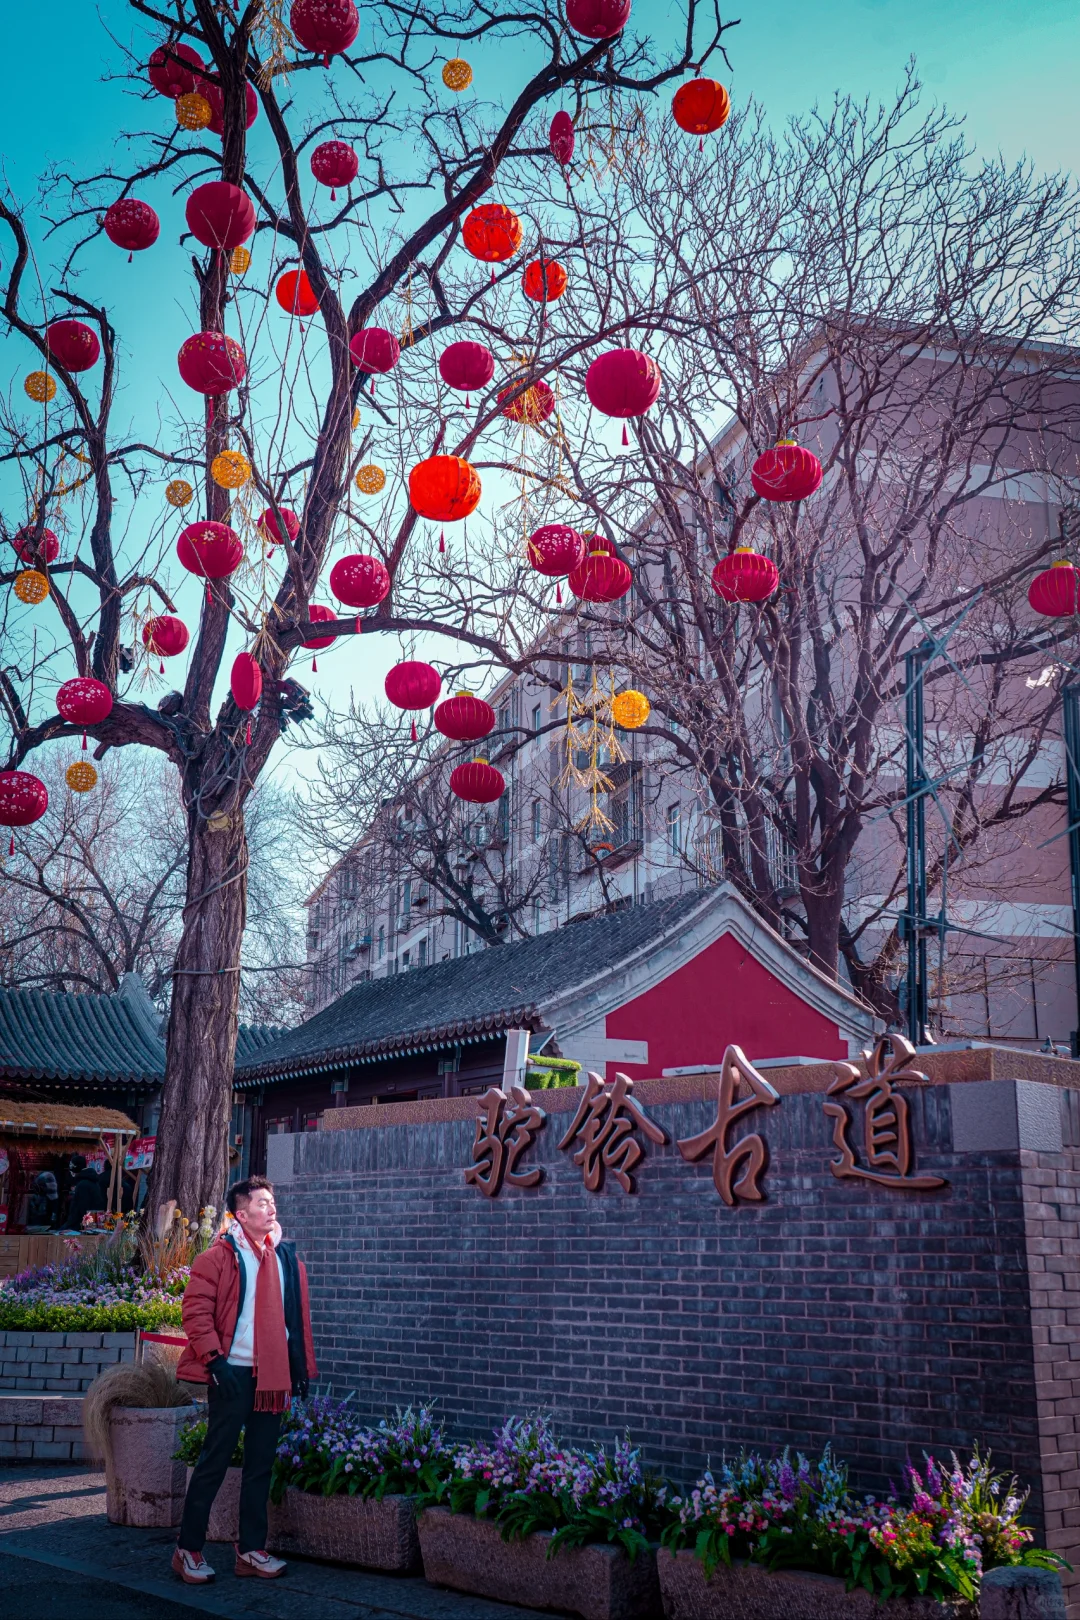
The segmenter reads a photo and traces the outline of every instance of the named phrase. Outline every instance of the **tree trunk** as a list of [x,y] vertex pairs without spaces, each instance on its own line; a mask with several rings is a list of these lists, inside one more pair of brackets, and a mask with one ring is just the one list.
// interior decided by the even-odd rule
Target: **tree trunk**
[[221,1210],[227,1178],[233,1068],[237,1033],[241,950],[246,916],[247,848],[242,809],[218,813],[205,820],[193,808],[183,931],[175,963],[167,1042],[166,1071],[149,1199],[151,1208],[172,1197],[191,1220],[208,1203]]

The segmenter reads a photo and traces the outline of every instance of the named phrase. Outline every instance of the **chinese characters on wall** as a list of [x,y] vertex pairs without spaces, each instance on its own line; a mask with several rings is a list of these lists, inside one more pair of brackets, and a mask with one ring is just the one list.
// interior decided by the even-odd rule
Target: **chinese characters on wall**
[[[897,1082],[927,1080],[913,1066],[915,1048],[896,1033],[883,1036],[865,1057],[866,1077],[852,1063],[833,1063],[835,1077],[827,1090],[822,1112],[833,1121],[832,1141],[840,1156],[829,1163],[834,1176],[908,1190],[926,1190],[948,1185],[942,1177],[916,1174],[908,1101],[893,1088]],[[715,1190],[727,1205],[765,1200],[762,1178],[769,1165],[768,1143],[760,1128],[737,1137],[735,1125],[755,1111],[782,1105],[782,1097],[736,1045],[727,1047],[721,1068],[715,1122],[705,1130],[676,1144],[683,1158],[694,1163],[710,1153]],[[647,1155],[642,1138],[657,1145],[667,1144],[667,1136],[633,1096],[633,1081],[619,1073],[610,1085],[591,1072],[576,1114],[558,1144],[581,1170],[586,1191],[600,1192],[609,1173],[626,1194],[635,1191],[634,1172]],[[503,1186],[534,1187],[543,1179],[543,1168],[519,1165],[548,1117],[529,1091],[515,1085],[508,1094],[494,1087],[481,1098],[470,1164],[464,1172],[466,1182],[490,1198],[497,1196]]]

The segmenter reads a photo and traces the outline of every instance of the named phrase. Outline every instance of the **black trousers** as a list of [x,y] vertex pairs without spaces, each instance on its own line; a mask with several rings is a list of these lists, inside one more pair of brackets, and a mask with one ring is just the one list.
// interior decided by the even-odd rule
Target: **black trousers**
[[235,1368],[236,1393],[210,1382],[208,1426],[205,1441],[189,1485],[178,1540],[179,1548],[200,1553],[204,1547],[211,1507],[222,1484],[241,1430],[244,1434],[244,1459],[240,1494],[238,1551],[243,1552],[263,1550],[266,1544],[269,1485],[283,1414],[254,1411],[256,1380],[251,1369]]

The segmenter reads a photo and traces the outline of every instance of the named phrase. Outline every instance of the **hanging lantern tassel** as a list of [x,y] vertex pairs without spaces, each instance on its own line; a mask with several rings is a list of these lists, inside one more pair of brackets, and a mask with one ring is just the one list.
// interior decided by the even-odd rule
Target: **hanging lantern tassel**
[[415,743],[418,739],[418,735],[417,733],[415,719],[411,723],[411,741]]
[[494,287],[496,278],[495,277],[495,271],[492,265],[490,272],[490,285]]
[[626,424],[624,423],[622,433],[622,444],[625,448],[629,446],[629,442]]
[[165,667],[162,659],[159,659],[159,674],[164,676],[165,672]]
[[84,751],[87,749],[87,736],[85,731],[82,736],[81,746]]
[[211,589],[209,582],[207,580],[206,591],[206,604],[208,608],[212,606],[213,600]]
[[557,582],[556,589],[556,604],[561,606],[563,602],[560,585]]
[[446,549],[445,540],[445,531],[441,529],[440,533],[439,550],[440,554],[445,553]]
[[699,153],[703,151],[703,135],[699,137]]
[[249,717],[246,724],[245,745],[249,748],[251,745],[252,738],[251,727],[251,722]]
[[331,196],[330,200],[334,203],[337,199],[336,189],[332,188],[331,192]]
[[313,656],[312,665],[312,672],[317,674],[317,658]]
[[15,852],[15,841],[14,832],[12,831],[10,838],[8,853],[9,857],[14,856]]

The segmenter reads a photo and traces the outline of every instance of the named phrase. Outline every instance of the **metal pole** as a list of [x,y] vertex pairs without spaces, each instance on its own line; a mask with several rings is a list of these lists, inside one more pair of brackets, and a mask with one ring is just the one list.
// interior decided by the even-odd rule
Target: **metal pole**
[[926,930],[926,865],[925,798],[927,784],[924,755],[924,672],[931,646],[926,644],[905,654],[906,716],[906,810],[907,892],[904,934],[907,947],[907,1014],[909,1038],[916,1047],[927,1042],[928,1003],[928,984]]
[[1071,1031],[1071,1048],[1074,1059],[1080,1052],[1080,686],[1071,683],[1062,689],[1063,727],[1066,760],[1067,816],[1073,920],[1074,966],[1076,990],[1078,1028]]

